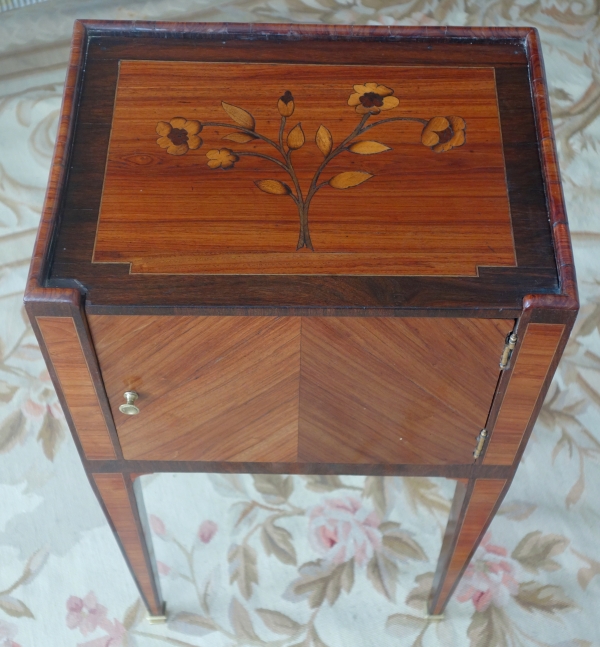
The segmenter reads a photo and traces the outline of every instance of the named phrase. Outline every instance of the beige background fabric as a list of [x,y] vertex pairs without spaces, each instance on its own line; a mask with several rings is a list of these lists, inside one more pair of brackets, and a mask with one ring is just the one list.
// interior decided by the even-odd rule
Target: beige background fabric
[[[587,647],[600,644],[600,332],[600,180],[600,8],[596,1],[462,0],[391,2],[387,0],[237,0],[218,2],[183,0],[48,2],[0,13],[0,447],[0,647],[153,647],[161,645],[221,647],[254,645],[262,647],[448,647]],[[88,484],[21,304],[25,279],[44,195],[56,130],[72,25],[75,18],[433,25],[534,25],[541,33],[583,307],[511,491],[441,622],[425,619],[424,604],[438,552],[454,483],[440,479],[273,477],[168,474],[144,477],[144,491],[170,620],[166,626],[149,626],[119,551]]]

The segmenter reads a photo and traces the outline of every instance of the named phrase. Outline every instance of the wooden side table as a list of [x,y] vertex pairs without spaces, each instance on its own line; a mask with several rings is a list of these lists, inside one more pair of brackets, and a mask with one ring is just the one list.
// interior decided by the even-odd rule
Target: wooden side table
[[429,602],[429,613],[440,615],[510,485],[579,307],[537,33],[529,28],[419,28],[97,22],[76,22],[56,151],[25,298],[26,305],[85,468],[151,615],[161,616],[164,610],[136,476],[153,472],[193,471],[444,476],[457,480],[457,487]]

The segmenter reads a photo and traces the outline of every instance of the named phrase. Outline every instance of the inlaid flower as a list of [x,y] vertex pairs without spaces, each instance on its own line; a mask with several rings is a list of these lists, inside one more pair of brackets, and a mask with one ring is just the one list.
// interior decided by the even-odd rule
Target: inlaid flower
[[431,119],[424,128],[421,135],[421,140],[424,145],[430,147],[435,152],[445,152],[457,147],[461,146],[466,142],[465,134],[466,124],[463,118],[454,116],[442,117],[438,116]]
[[187,120],[181,117],[176,117],[169,122],[161,121],[157,124],[156,131],[160,136],[157,140],[157,144],[162,148],[166,149],[169,154],[178,156],[186,153],[191,149],[198,149],[202,144],[202,140],[198,135],[202,130],[202,125],[199,121],[191,120]]
[[225,148],[220,149],[214,149],[210,150],[205,154],[208,159],[208,166],[212,169],[222,168],[225,169],[233,167],[236,162],[239,161],[239,157],[233,153],[232,149]]
[[393,96],[394,90],[386,86],[375,83],[367,83],[363,85],[360,84],[354,85],[354,93],[349,96],[348,105],[354,107],[357,113],[362,114],[378,114],[382,111],[390,110],[398,106],[399,100]]
[[279,98],[278,103],[278,109],[280,114],[284,117],[289,117],[293,114],[295,106],[294,102],[294,98],[292,94],[289,90],[286,90],[284,94]]

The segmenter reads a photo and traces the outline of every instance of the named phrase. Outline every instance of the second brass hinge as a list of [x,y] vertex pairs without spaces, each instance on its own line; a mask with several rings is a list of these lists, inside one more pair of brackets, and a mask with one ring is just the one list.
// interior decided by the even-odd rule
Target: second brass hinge
[[505,370],[509,366],[510,359],[515,347],[518,340],[517,334],[513,331],[507,335],[504,348],[501,357],[499,366],[501,370]]
[[475,461],[480,456],[486,441],[487,435],[487,429],[482,429],[477,438],[477,444],[473,454]]

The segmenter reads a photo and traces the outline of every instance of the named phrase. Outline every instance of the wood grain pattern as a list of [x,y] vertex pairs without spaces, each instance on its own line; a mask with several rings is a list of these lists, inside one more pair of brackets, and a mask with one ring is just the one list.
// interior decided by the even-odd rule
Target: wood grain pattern
[[86,457],[90,459],[108,459],[116,457],[108,429],[98,400],[98,396],[84,355],[73,319],[69,317],[37,317],[36,319],[57,376]]
[[506,484],[506,480],[496,479],[484,480],[479,478],[475,483],[462,524],[458,530],[458,536],[446,574],[442,582],[438,586],[439,591],[436,595],[437,600],[430,611],[433,615],[442,613],[457,582],[468,562],[469,557],[476,548],[482,536],[482,532],[489,520],[493,509]]
[[[293,318],[122,317],[90,316],[89,323],[124,455],[128,459],[264,461],[294,461],[297,451],[298,392],[300,341],[300,320]],[[137,404],[141,412],[138,416],[126,416],[117,410],[127,389],[139,393]]]
[[490,438],[483,462],[487,464],[509,465],[513,462],[524,434],[529,425],[532,414],[564,330],[565,326],[554,324],[528,324],[500,410]]
[[476,436],[485,424],[498,376],[498,359],[511,323],[505,320],[358,318],[306,318],[302,325],[302,362],[300,388],[299,460],[316,463],[471,463]]
[[[121,61],[94,262],[130,262],[132,273],[187,274],[264,274],[477,275],[478,266],[516,266],[511,228],[493,68],[230,64],[183,62]],[[336,155],[325,157],[314,141],[320,127],[328,127]],[[293,115],[283,119],[276,104],[286,87],[293,91]],[[363,79],[376,80],[389,96],[366,92]],[[372,95],[373,108],[364,108],[359,99]],[[357,110],[385,110],[377,114],[357,114]],[[231,136],[243,137],[246,143],[227,140]],[[326,164],[320,177],[314,175],[320,164]],[[444,115],[457,115],[450,126]],[[354,132],[354,139],[335,149]]]
[[158,582],[154,577],[140,523],[138,509],[132,509],[131,500],[123,474],[92,474],[93,478],[114,529],[119,539],[122,550],[142,595],[150,612],[155,615],[162,615],[162,602],[156,586]]

